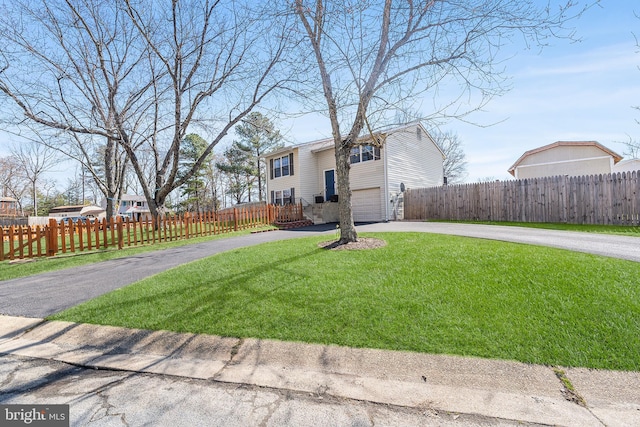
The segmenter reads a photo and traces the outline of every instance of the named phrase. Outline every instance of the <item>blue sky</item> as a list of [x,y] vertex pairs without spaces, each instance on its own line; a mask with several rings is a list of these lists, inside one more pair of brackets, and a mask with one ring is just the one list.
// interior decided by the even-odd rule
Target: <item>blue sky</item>
[[[468,164],[468,183],[488,178],[512,179],[507,170],[525,151],[560,140],[596,140],[622,155],[626,147],[621,143],[632,138],[640,141],[640,112],[632,107],[640,104],[640,54],[634,34],[640,36],[640,4],[638,0],[602,0],[600,5],[589,9],[582,17],[571,24],[581,41],[573,43],[563,40],[551,40],[551,46],[544,49],[522,50],[515,46],[508,48],[504,56],[513,56],[504,64],[512,88],[507,94],[492,100],[483,111],[468,116],[469,121],[492,126],[480,127],[456,121],[444,124],[441,129],[456,132],[462,141]],[[297,143],[330,137],[330,125],[326,118],[314,115],[277,123],[289,143]],[[0,155],[8,154],[7,141],[14,138],[0,134]],[[65,166],[60,167],[67,170],[51,174],[63,186],[70,170]],[[547,4],[546,0],[539,0],[541,4]]]
[[[485,125],[495,124],[488,127],[479,127],[456,121],[445,124],[441,129],[456,132],[462,141],[468,164],[468,183],[491,177],[498,179],[514,179],[506,171],[525,151],[560,140],[595,140],[622,155],[625,147],[621,142],[631,138],[640,140],[640,111],[631,108],[640,104],[640,49],[636,44],[634,33],[640,38],[640,20],[634,13],[640,16],[640,3],[636,0],[602,0],[600,5],[587,10],[581,18],[571,23],[581,41],[572,43],[565,40],[552,40],[551,45],[542,50],[514,50],[505,54],[514,56],[505,63],[511,89],[506,95],[493,99],[481,112],[472,114],[467,120]],[[282,129],[292,141],[301,142],[330,136],[329,122],[315,117],[283,123]]]

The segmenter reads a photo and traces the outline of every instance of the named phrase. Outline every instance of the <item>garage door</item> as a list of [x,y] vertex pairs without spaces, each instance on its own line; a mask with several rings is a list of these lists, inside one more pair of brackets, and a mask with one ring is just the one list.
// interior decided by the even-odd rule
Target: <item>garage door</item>
[[357,190],[352,192],[352,206],[354,221],[359,222],[382,221],[384,218],[382,212],[380,188],[373,188],[375,189]]

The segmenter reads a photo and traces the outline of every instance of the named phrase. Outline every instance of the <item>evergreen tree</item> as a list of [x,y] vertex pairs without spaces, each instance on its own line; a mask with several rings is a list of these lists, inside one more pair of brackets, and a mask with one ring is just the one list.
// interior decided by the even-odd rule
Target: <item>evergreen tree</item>
[[[206,186],[204,180],[207,164],[203,163],[184,184],[181,188],[181,195],[187,198],[181,202],[181,208],[186,211],[200,212],[204,206],[205,190]],[[201,156],[207,148],[208,144],[203,138],[196,134],[188,134],[184,139],[180,151],[180,167],[179,174],[186,174]]]
[[254,174],[255,170],[251,155],[248,151],[242,149],[238,141],[234,141],[232,145],[224,151],[224,162],[216,164],[216,167],[225,174],[227,182],[227,194],[230,195],[236,204],[241,203],[245,200],[245,196],[249,196],[247,201],[251,202],[251,193]]
[[260,160],[260,156],[267,152],[274,150],[283,146],[282,137],[279,131],[275,129],[273,123],[265,116],[258,112],[252,112],[238,125],[234,128],[239,139],[234,145],[237,149],[246,153],[249,158],[248,173],[251,179],[247,184],[249,188],[252,188],[254,183],[257,183],[258,201],[266,199],[265,189],[266,173],[266,167]]

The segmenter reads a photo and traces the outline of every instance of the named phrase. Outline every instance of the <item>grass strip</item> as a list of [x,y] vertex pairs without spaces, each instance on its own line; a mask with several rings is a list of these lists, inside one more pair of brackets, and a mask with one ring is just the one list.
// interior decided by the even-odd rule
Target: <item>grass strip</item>
[[148,329],[212,334],[225,336],[266,338],[361,347],[498,358],[554,366],[577,366],[606,369],[640,370],[640,263],[550,248],[469,238],[421,233],[362,233],[387,240],[387,246],[373,250],[351,251],[331,251],[319,248],[317,244],[327,236],[282,241],[234,250],[176,268],[55,315],[51,319]]

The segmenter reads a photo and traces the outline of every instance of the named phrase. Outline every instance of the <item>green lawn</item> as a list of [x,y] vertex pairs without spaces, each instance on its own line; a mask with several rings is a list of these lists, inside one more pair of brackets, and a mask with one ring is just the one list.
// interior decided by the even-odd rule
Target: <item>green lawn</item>
[[317,244],[328,236],[283,241],[235,250],[181,266],[53,316],[52,319],[150,329],[158,329],[241,337],[255,337],[375,348],[464,355],[517,360],[529,363],[611,369],[640,370],[640,263],[535,246],[423,233],[362,234],[382,238],[389,243],[384,248],[362,251],[330,251],[319,248]]

